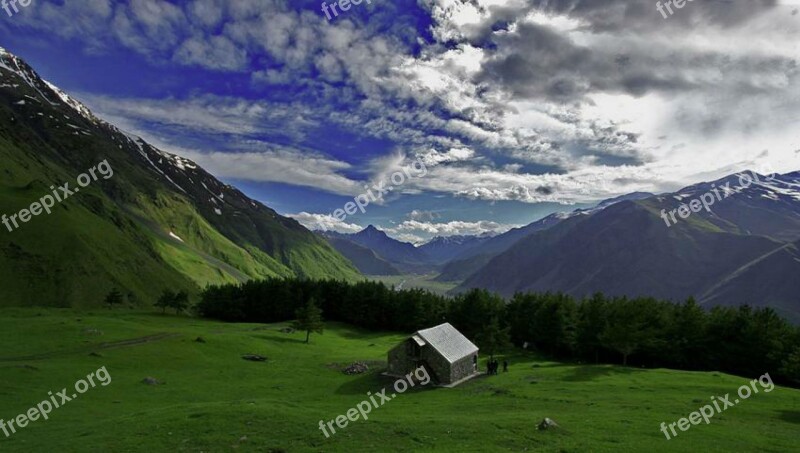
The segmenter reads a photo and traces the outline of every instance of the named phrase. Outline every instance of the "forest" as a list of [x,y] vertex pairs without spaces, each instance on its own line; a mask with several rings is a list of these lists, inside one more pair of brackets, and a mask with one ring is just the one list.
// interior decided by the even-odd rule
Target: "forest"
[[784,320],[772,308],[754,308],[750,306],[702,308],[692,299],[677,303],[646,298],[607,297],[600,293],[581,300],[559,293],[517,294],[508,300],[484,290],[477,289],[452,297],[442,296],[418,289],[396,290],[378,282],[367,281],[351,283],[336,280],[269,279],[234,285],[210,286],[203,293],[196,309],[200,316],[231,322],[275,323],[293,320],[300,309],[311,303],[318,305],[325,320],[343,322],[371,330],[412,332],[448,321],[477,344],[485,355],[498,352],[505,347],[521,347],[539,352],[554,359],[594,363],[610,363],[652,368],[658,367],[702,371],[719,371],[746,376],[757,376],[768,372],[777,381],[795,386],[800,385],[800,329]]

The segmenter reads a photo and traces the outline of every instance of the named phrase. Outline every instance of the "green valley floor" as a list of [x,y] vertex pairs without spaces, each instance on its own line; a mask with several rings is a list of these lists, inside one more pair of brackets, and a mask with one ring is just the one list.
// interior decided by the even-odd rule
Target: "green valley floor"
[[[133,452],[223,452],[227,451],[306,452],[555,451],[559,452],[652,451],[796,451],[800,424],[800,391],[782,387],[759,393],[714,417],[709,425],[693,426],[670,441],[658,430],[662,422],[672,423],[705,405],[712,395],[733,394],[748,379],[722,374],[555,363],[521,351],[508,356],[510,371],[496,376],[476,378],[454,389],[428,388],[406,392],[369,414],[369,420],[352,422],[328,439],[319,428],[320,420],[330,421],[393,382],[379,375],[389,349],[404,337],[397,333],[374,333],[331,322],[323,335],[312,335],[310,344],[304,344],[304,333],[282,333],[283,325],[229,324],[184,317],[117,310],[1,309],[0,322],[0,418],[10,420],[65,388],[72,394],[74,382],[104,366],[112,378],[109,386],[97,386],[7,438],[0,431],[0,451]],[[341,369],[357,360],[372,364],[369,373],[346,376]],[[548,416],[560,427],[539,431],[536,425]],[[263,363],[242,360],[244,354],[257,354],[268,358]],[[156,378],[162,385],[143,384],[147,377]]]

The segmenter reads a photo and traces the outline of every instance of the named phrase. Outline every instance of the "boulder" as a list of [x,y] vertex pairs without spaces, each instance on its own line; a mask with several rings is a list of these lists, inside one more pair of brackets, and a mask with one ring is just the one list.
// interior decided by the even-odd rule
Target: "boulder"
[[559,425],[553,420],[549,418],[544,418],[538,425],[538,429],[541,430],[546,430],[559,427]]

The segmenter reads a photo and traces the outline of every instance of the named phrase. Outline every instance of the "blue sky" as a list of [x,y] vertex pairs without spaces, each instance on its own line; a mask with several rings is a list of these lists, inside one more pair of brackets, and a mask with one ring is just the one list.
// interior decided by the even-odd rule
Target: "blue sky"
[[[0,10],[1,45],[28,61],[40,74],[89,106],[99,116],[169,152],[185,156],[264,203],[311,226],[352,232],[373,222],[401,239],[419,242],[436,235],[494,233],[531,222],[554,211],[572,209],[633,191],[663,192],[744,169],[788,171],[797,169],[800,99],[797,65],[800,17],[791,1],[695,2],[665,20],[649,0],[549,0],[436,0],[364,2],[328,21],[318,1],[244,0],[35,1],[10,18]],[[426,164],[426,176],[409,179],[388,196],[342,222],[330,215],[362,192],[417,160]]]

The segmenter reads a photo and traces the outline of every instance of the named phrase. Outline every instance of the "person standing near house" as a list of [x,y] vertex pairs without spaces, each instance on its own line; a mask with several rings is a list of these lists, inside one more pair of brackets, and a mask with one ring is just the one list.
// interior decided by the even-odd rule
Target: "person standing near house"
[[504,359],[503,364],[503,372],[508,372],[508,363],[507,359]]

